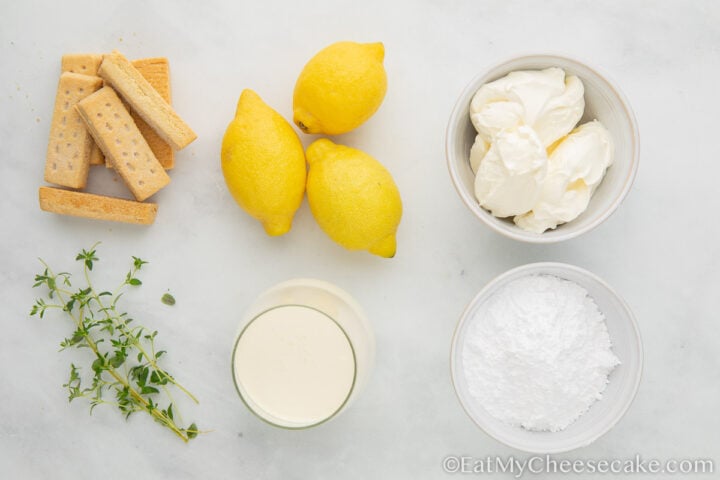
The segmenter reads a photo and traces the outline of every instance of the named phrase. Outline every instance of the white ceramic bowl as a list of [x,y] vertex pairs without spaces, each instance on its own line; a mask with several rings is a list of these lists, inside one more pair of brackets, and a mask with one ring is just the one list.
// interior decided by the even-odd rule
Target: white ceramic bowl
[[[513,269],[494,279],[481,290],[466,308],[456,328],[451,347],[451,374],[456,393],[464,409],[473,421],[488,434],[500,442],[523,451],[535,453],[560,453],[589,445],[608,431],[620,420],[634,399],[642,375],[643,353],[640,335],[634,316],[627,305],[609,285],[592,273],[574,266],[560,263],[532,263]],[[501,287],[514,280],[531,274],[549,274],[575,282],[587,290],[605,316],[613,351],[622,363],[610,373],[608,384],[600,400],[594,403],[587,412],[564,430],[557,432],[536,432],[506,424],[493,417],[469,394],[462,366],[462,358],[467,330],[480,306]]]
[[[511,59],[496,66],[472,80],[459,97],[449,120],[446,135],[446,154],[449,171],[454,185],[462,200],[475,215],[493,230],[516,240],[537,243],[553,243],[573,238],[596,227],[612,214],[622,201],[630,189],[637,171],[639,158],[639,141],[637,124],[629,103],[619,89],[602,74],[585,64],[562,56],[546,55],[531,55]],[[572,221],[540,234],[525,231],[513,223],[511,219],[499,219],[480,207],[474,195],[474,176],[469,163],[470,150],[476,136],[476,132],[469,119],[469,108],[472,97],[481,86],[517,70],[534,70],[560,66],[568,74],[578,76],[584,84],[586,105],[581,124],[597,118],[611,132],[615,145],[615,159],[593,196],[586,211]]]

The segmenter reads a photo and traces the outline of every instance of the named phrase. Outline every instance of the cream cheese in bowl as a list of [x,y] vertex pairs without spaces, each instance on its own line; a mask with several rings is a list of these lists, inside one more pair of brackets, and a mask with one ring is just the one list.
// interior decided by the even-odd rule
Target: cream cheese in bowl
[[577,76],[567,75],[562,69],[554,67],[542,70],[515,71],[497,80],[483,85],[474,96],[470,105],[470,119],[478,133],[470,153],[470,162],[475,174],[475,195],[480,205],[497,217],[514,217],[514,222],[524,230],[539,233],[573,220],[585,210],[595,189],[601,181],[606,169],[613,163],[614,149],[610,133],[599,121],[593,120],[574,129],[584,113],[584,85]]
[[[538,54],[513,58],[486,70],[472,80],[460,94],[448,122],[446,137],[446,158],[451,179],[459,197],[478,219],[494,231],[516,240],[534,243],[554,243],[576,237],[597,227],[614,212],[630,190],[638,169],[639,157],[639,137],[637,124],[629,103],[614,83],[596,69],[582,62],[562,56]],[[605,172],[599,181],[597,172]],[[551,141],[560,134],[561,141]],[[574,119],[581,128],[572,125]]]
[[542,70],[515,71],[497,80],[484,84],[473,97],[470,107],[470,118],[482,140],[487,143],[491,143],[494,136],[501,131],[513,129],[520,125],[525,125],[533,129],[545,148],[569,133],[582,117],[584,109],[584,87],[581,80],[575,75],[567,75],[561,68],[553,67]]

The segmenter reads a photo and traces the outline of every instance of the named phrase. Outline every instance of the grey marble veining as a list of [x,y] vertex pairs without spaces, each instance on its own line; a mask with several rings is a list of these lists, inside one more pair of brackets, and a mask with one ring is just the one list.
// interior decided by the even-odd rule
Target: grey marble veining
[[[720,4],[712,1],[543,2],[497,1],[300,2],[97,2],[70,0],[66,2],[4,2],[0,8],[0,184],[2,188],[0,251],[0,470],[4,479],[83,478],[259,478],[278,479],[443,478],[442,459],[449,455],[529,457],[493,441],[469,421],[455,397],[449,377],[449,346],[455,324],[466,303],[491,277],[522,263],[546,260],[574,263],[601,275],[625,297],[638,318],[645,346],[645,371],[637,398],[620,424],[593,445],[558,458],[705,458],[720,460],[720,339],[716,297],[720,287],[720,225],[717,221],[720,154],[717,130],[720,67]],[[560,245],[536,246],[517,243],[488,231],[462,204],[451,186],[444,159],[444,129],[455,99],[466,83],[483,69],[517,54],[549,52],[567,54],[608,71],[633,104],[640,128],[642,161],[635,186],[619,210],[595,231]],[[271,238],[234,204],[224,185],[219,166],[220,141],[242,88],[253,88],[286,118],[291,118],[293,84],[303,65],[321,47],[341,39],[385,42],[389,89],[382,107],[368,123],[337,140],[368,151],[386,165],[398,183],[406,207],[398,236],[398,254],[392,261],[342,250],[321,232],[304,203],[288,236]],[[171,64],[174,105],[200,137],[178,156],[171,184],[155,197],[160,206],[156,223],[148,228],[59,217],[39,211],[37,200],[61,55],[66,52],[107,51],[117,48],[130,57],[167,56]],[[307,432],[281,431],[258,421],[243,407],[233,388],[229,364],[232,339],[243,311],[262,290],[282,280],[300,276],[321,278],[352,292],[368,313],[377,338],[377,361],[366,389],[348,411],[332,422]],[[139,414],[127,422],[113,409],[99,407],[91,417],[81,402],[69,404],[62,388],[70,361],[81,363],[82,352],[57,352],[59,342],[70,328],[62,317],[27,318],[36,293],[30,288],[39,256],[58,268],[71,269],[75,252],[101,240],[98,279],[123,275],[130,254],[150,260],[142,288],[127,301],[137,317],[160,331],[159,340],[169,352],[166,365],[200,398],[200,406],[187,405],[183,415],[214,431],[187,445]],[[111,172],[93,168],[90,189],[128,195]],[[171,310],[158,300],[168,288],[178,301]]]

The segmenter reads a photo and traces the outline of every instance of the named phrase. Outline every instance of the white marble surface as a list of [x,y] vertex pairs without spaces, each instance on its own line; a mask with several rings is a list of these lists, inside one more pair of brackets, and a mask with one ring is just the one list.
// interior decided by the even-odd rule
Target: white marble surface
[[[545,260],[570,262],[594,271],[618,289],[636,312],[644,339],[646,370],[636,401],[620,424],[594,444],[561,458],[629,457],[637,453],[649,458],[720,457],[720,331],[717,298],[720,287],[720,224],[717,220],[720,147],[717,130],[720,72],[720,4],[713,1],[648,1],[574,2],[468,1],[320,2],[69,1],[61,2],[3,2],[0,8],[0,182],[2,186],[0,298],[0,470],[6,479],[77,478],[442,478],[441,460],[448,454],[527,456],[499,444],[474,426],[461,410],[449,380],[449,347],[453,328],[465,304],[491,277],[522,263]],[[444,160],[444,128],[457,94],[471,78],[486,67],[519,53],[562,52],[603,68],[619,83],[635,109],[641,132],[641,165],[635,186],[619,210],[597,230],[561,245],[535,246],[513,242],[489,231],[461,204],[451,185]],[[231,201],[219,169],[219,143],[242,88],[250,87],[289,118],[294,80],[305,62],[320,48],[339,39],[385,42],[389,90],[383,106],[368,123],[339,140],[366,150],[385,163],[397,180],[405,205],[397,258],[390,260],[345,251],[324,237],[304,203],[288,236],[271,239]],[[106,51],[116,48],[133,57],[164,55],[170,58],[175,107],[199,133],[199,139],[179,155],[170,186],[156,196],[161,208],[155,225],[145,228],[58,217],[40,211],[37,203],[60,57],[63,52]],[[331,423],[309,431],[291,432],[271,428],[251,416],[236,396],[228,369],[231,343],[242,310],[266,287],[296,276],[318,277],[348,289],[366,309],[377,335],[377,363],[368,386],[353,407]],[[72,268],[76,250],[102,240],[99,277],[124,274],[125,259],[134,254],[150,260],[142,288],[129,300],[138,318],[160,330],[160,343],[170,351],[166,365],[201,398],[199,407],[185,409],[185,416],[214,431],[187,445],[139,414],[126,423],[114,410],[99,407],[91,417],[83,403],[68,403],[62,387],[70,361],[82,362],[79,353],[57,352],[58,342],[70,329],[63,318],[29,319],[27,314],[37,293],[30,288],[39,255],[58,268]],[[92,189],[122,192],[122,186],[109,172],[93,169]],[[178,298],[172,310],[158,301],[167,288]]]

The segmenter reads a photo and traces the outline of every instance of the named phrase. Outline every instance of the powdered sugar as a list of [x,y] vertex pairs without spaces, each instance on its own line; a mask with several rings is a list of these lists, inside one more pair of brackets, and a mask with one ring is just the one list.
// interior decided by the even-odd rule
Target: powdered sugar
[[608,375],[620,362],[612,351],[604,316],[586,290],[576,283],[550,275],[530,275],[513,281],[500,288],[482,305],[470,321],[463,349],[462,366],[470,395],[492,415],[503,422],[533,430],[559,431],[564,429],[587,411],[594,402],[600,399],[608,381]]

